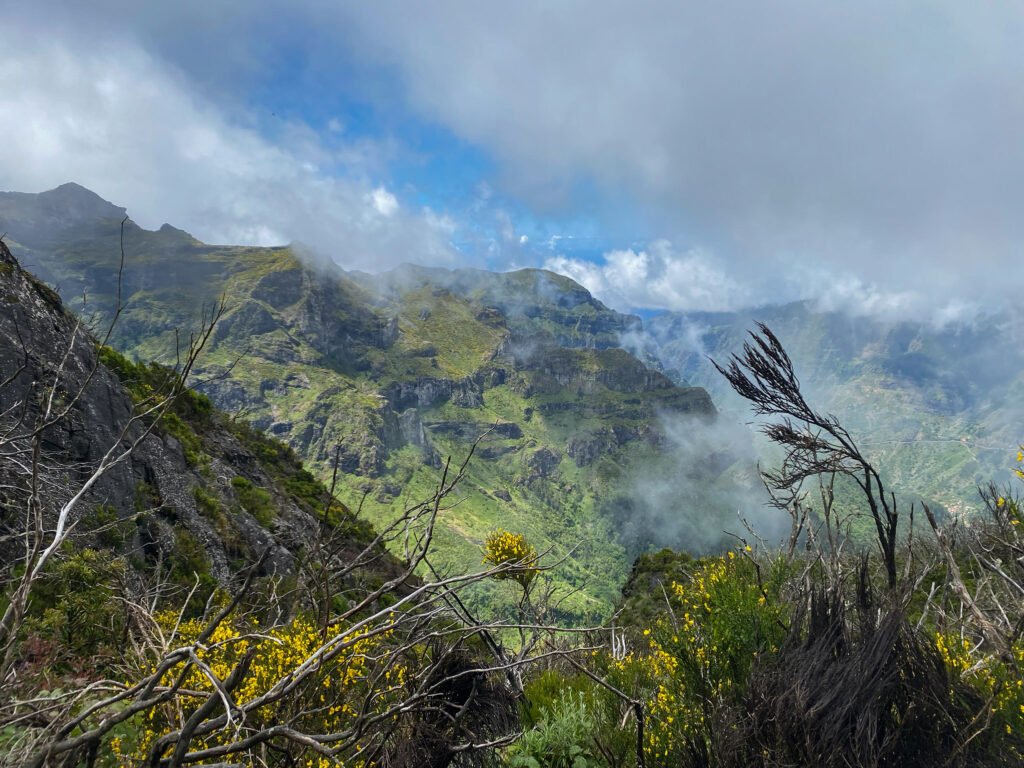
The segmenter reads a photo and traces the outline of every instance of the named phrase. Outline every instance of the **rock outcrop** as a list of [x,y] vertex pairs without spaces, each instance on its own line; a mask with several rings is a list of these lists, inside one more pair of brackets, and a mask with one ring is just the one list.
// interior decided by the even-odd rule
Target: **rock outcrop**
[[[116,549],[139,563],[174,563],[187,545],[193,565],[214,580],[224,582],[268,549],[263,572],[284,577],[294,573],[297,553],[318,534],[317,506],[326,502],[308,491],[316,485],[287,448],[211,411],[205,398],[189,392],[163,423],[136,418],[140,410],[130,382],[123,382],[118,374],[144,369],[101,347],[50,288],[23,270],[0,240],[0,401],[5,459],[0,465],[0,526],[13,535],[21,519],[32,467],[31,454],[15,453],[32,446],[14,437],[31,431],[52,392],[60,416],[43,432],[41,460],[37,463],[46,491],[41,497],[50,516],[73,495],[112,447],[138,443],[127,460],[107,471],[73,511],[72,521],[87,521],[101,515],[107,528],[118,535],[95,538],[88,524],[79,526],[77,538],[93,545],[117,541]],[[285,482],[305,475],[310,485],[298,496]],[[369,541],[368,529],[351,539],[353,548]],[[16,562],[16,552],[0,553],[5,562]]]

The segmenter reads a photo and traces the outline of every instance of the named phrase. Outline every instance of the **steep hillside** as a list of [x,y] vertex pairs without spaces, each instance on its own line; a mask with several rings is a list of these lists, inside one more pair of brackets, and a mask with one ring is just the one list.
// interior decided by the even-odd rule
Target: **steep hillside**
[[[163,573],[161,578],[184,594],[197,585],[202,600],[217,583],[226,585],[269,550],[258,575],[295,580],[301,554],[326,528],[340,534],[349,552],[358,552],[373,540],[373,530],[336,501],[329,504],[329,492],[305,470],[291,449],[216,411],[206,397],[186,390],[160,419],[137,418],[177,381],[172,370],[129,361],[85,332],[54,291],[22,269],[4,244],[0,244],[0,413],[3,461],[0,465],[0,556],[6,570],[22,560],[19,532],[31,483],[41,483],[44,512],[50,517],[74,495],[112,447],[138,443],[130,457],[107,472],[75,507],[71,520],[76,529],[65,555],[94,548],[125,559],[140,574]],[[17,437],[30,432],[53,387],[57,414],[68,411],[44,431],[38,460],[24,452],[30,442]],[[382,579],[397,568],[397,562],[385,557],[359,578]]]
[[[284,248],[210,247],[168,226],[152,232],[124,223],[123,310],[111,343],[135,358],[170,360],[167,350],[222,296],[227,310],[200,365],[206,391],[219,407],[247,418],[290,445],[326,478],[337,465],[339,496],[369,520],[380,523],[432,490],[449,455],[459,461],[483,434],[458,506],[443,515],[435,567],[459,569],[478,560],[480,543],[488,531],[501,526],[526,533],[539,549],[569,556],[562,585],[577,590],[562,606],[579,618],[608,610],[634,549],[660,537],[658,520],[638,532],[627,502],[637,487],[637,471],[681,479],[691,489],[696,477],[721,475],[722,462],[686,455],[688,473],[681,472],[666,422],[697,432],[716,413],[705,390],[678,386],[615,345],[621,332],[638,328],[639,320],[607,309],[570,279],[531,269],[501,275],[469,270],[445,271],[407,267],[379,276],[347,273]],[[7,229],[12,248],[69,297],[86,293],[85,311],[98,319],[109,317],[116,297],[122,211],[78,186],[67,185],[42,195],[0,195],[0,229]],[[711,547],[735,518],[733,505],[714,509],[703,497],[669,493],[669,499],[688,498],[688,505],[672,504],[668,544]],[[700,529],[701,539],[684,540],[686,531]]]
[[934,500],[955,512],[979,509],[977,486],[996,478],[1004,481],[1024,425],[1024,324],[1019,316],[995,315],[939,328],[915,322],[888,323],[869,318],[816,310],[810,303],[797,303],[740,313],[664,314],[651,321],[648,328],[654,351],[674,378],[705,386],[722,409],[747,421],[747,410],[709,363],[708,356],[721,361],[741,347],[747,332],[759,320],[770,326],[790,353],[809,401],[836,414],[874,457],[898,490]]

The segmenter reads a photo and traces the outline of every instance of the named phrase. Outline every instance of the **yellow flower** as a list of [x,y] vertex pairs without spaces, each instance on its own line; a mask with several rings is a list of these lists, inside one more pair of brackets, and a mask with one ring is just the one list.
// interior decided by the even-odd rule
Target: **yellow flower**
[[496,579],[514,579],[526,586],[538,572],[536,565],[539,554],[523,535],[499,529],[488,535],[483,546],[484,553],[482,563],[497,567],[505,565],[512,566],[510,570],[495,574]]

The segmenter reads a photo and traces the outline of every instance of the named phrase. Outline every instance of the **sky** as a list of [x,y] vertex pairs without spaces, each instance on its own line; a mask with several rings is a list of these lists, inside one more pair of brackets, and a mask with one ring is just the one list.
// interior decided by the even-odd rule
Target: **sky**
[[304,243],[348,268],[380,271],[403,262],[498,269],[545,267],[571,276],[619,310],[727,310],[806,297],[854,313],[950,321],[1017,300],[1024,280],[1021,257],[1024,199],[1024,6],[1008,3],[773,0],[705,3],[558,0],[542,3],[297,0],[148,3],[102,0],[87,3],[42,1],[6,10],[0,75],[0,189],[33,192],[74,180],[128,210],[137,223],[154,229],[166,221],[208,242],[246,244]]

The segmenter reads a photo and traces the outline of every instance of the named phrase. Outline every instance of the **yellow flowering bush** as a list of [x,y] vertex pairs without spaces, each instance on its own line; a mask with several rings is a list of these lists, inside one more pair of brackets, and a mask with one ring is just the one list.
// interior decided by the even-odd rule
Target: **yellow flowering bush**
[[484,542],[482,563],[494,566],[513,565],[512,569],[495,575],[500,579],[514,579],[526,588],[538,572],[537,566],[538,554],[536,550],[523,535],[500,529],[489,534]]
[[742,554],[730,551],[724,556],[708,560],[691,574],[689,581],[671,583],[671,593],[674,625],[669,647],[681,663],[691,685],[699,689],[701,695],[707,698],[727,696],[744,685],[754,661],[762,653],[775,650],[781,642],[784,634],[777,594],[781,578],[781,563],[774,567],[767,584],[758,584],[755,565]]
[[[372,701],[372,711],[384,711],[403,686],[406,670],[387,652],[388,631],[372,634],[365,629],[344,635],[344,628],[331,625],[325,629],[302,617],[264,631],[253,618],[245,624],[224,621],[204,644],[196,644],[205,626],[198,619],[180,622],[173,612],[157,614],[157,622],[170,638],[170,648],[195,644],[196,662],[182,662],[167,671],[160,683],[169,686],[184,672],[181,690],[188,693],[139,717],[132,735],[118,734],[109,745],[118,765],[145,758],[156,741],[164,734],[180,729],[214,689],[211,674],[221,685],[247,656],[252,657],[243,676],[231,694],[234,705],[241,706],[254,701],[290,677],[321,648],[325,640],[340,636],[344,649],[329,661],[320,663],[292,695],[248,711],[242,723],[193,739],[192,750],[227,744],[243,736],[245,731],[285,722],[304,731],[314,733],[343,732],[354,723],[366,701]],[[325,768],[353,764],[309,753],[297,764],[309,768]]]
[[935,632],[935,645],[947,668],[952,675],[968,683],[988,701],[995,728],[1000,728],[1007,733],[1024,733],[1024,681],[1021,670],[1024,663],[1024,640],[1018,640],[1011,648],[1014,664],[1010,665],[980,650],[981,645],[959,635]]
[[[684,756],[707,750],[712,740],[713,714],[722,703],[737,701],[743,694],[753,664],[761,654],[776,651],[784,636],[781,603],[777,597],[785,576],[783,564],[770,564],[767,582],[760,584],[756,567],[745,549],[698,561],[688,577],[668,584],[666,610],[640,632],[634,648],[616,656],[604,651],[595,657],[595,666],[614,687],[643,702],[645,714],[644,752],[649,765],[675,766],[684,763]],[[606,699],[606,726],[621,729],[623,703],[609,694],[594,691]],[[629,749],[629,739],[623,739],[618,749]]]
[[679,729],[688,723],[697,721],[703,716],[687,696],[684,681],[678,677],[679,660],[664,649],[647,629],[644,635],[646,645],[619,658],[610,659],[607,675],[610,683],[644,701],[645,715],[644,751],[646,756],[656,761],[666,760],[674,754],[679,745]]

